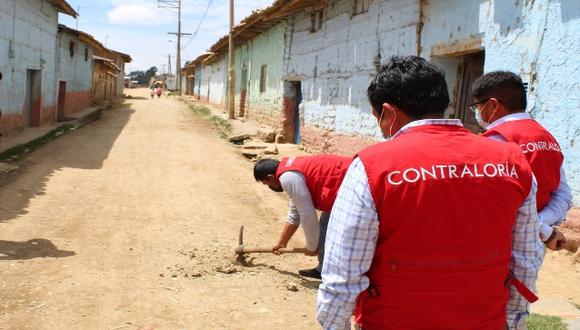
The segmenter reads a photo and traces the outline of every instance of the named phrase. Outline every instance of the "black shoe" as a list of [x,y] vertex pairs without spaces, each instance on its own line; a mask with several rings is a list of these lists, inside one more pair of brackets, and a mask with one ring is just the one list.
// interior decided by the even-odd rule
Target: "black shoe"
[[311,269],[299,270],[299,272],[298,272],[301,276],[306,277],[318,279],[321,279],[321,273],[315,268]]

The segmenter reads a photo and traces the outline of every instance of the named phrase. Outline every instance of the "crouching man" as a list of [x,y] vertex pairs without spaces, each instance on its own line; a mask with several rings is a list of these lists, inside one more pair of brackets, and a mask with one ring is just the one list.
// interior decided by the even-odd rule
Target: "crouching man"
[[[278,241],[272,248],[273,253],[277,254],[278,249],[285,248],[301,223],[305,234],[308,255],[318,255],[319,262],[317,267],[312,269],[300,270],[299,274],[303,276],[320,279],[324,255],[324,243],[331,210],[339,188],[351,162],[351,158],[332,155],[315,156],[288,158],[284,158],[280,161],[269,159],[264,159],[257,162],[254,168],[254,176],[256,180],[266,185],[275,192],[286,192],[291,199],[287,223],[285,225]],[[316,210],[322,211],[319,222]]]

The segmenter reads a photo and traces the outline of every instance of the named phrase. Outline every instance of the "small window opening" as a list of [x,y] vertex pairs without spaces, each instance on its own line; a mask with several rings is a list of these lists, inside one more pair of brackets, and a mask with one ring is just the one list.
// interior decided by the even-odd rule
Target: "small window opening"
[[267,65],[262,65],[261,69],[260,80],[260,93],[262,93],[266,92],[267,80]]
[[74,57],[75,49],[75,43],[74,41],[70,41],[69,45],[69,49],[70,57]]
[[311,24],[310,33],[314,33],[322,29],[324,17],[324,12],[323,10],[319,10],[317,11],[313,11],[311,14]]
[[354,0],[354,16],[368,12],[369,9],[372,2],[372,0]]

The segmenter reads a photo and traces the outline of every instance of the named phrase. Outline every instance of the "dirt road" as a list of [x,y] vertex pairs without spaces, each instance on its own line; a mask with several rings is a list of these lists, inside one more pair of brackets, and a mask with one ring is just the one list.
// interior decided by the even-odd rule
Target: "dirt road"
[[[246,242],[270,245],[276,239],[286,214],[286,201],[252,180],[251,163],[241,157],[202,120],[196,119],[182,103],[168,98],[148,100],[145,91],[137,91],[137,98],[128,101],[125,107],[105,112],[101,120],[57,140],[30,155],[22,164],[23,170],[0,188],[0,329],[142,329],[147,326],[158,329],[315,329],[315,301],[317,282],[304,280],[295,275],[297,269],[315,265],[315,260],[306,256],[257,257],[252,268],[233,267],[231,260],[240,224],[246,224]],[[288,291],[287,283],[296,283],[298,292]],[[304,244],[299,233],[296,245]]]
[[[19,164],[24,169],[0,185],[0,329],[316,329],[315,302],[318,282],[301,279],[295,274],[297,269],[313,266],[316,260],[303,256],[261,256],[254,259],[252,268],[232,265],[232,251],[236,244],[239,225],[246,224],[246,242],[269,245],[275,241],[285,218],[287,202],[281,194],[277,195],[253,181],[250,163],[237,154],[206,122],[193,116],[184,104],[169,98],[149,100],[146,91],[132,91],[137,97],[127,101],[124,107],[105,112],[101,120],[57,140],[30,155]],[[547,256],[539,287],[542,297],[558,297],[580,303],[579,258],[560,253]],[[297,233],[294,245],[303,245],[302,234]],[[296,284],[298,292],[287,290],[288,284]]]

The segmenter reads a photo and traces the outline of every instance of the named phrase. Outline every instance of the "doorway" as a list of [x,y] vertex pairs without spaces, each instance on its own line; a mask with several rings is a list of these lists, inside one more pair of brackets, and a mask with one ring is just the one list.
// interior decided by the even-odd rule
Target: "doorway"
[[28,69],[27,72],[25,104],[23,114],[23,121],[24,127],[36,127],[40,126],[41,122],[42,96],[42,70],[34,70]]
[[66,89],[67,85],[66,81],[60,81],[59,84],[58,100],[57,111],[57,122],[61,122],[65,121],[66,113],[65,115],[66,94]]
[[239,116],[243,118],[246,114],[247,105],[248,87],[248,68],[247,63],[244,63],[242,70],[241,81],[240,90],[241,88],[240,97]]
[[287,142],[292,142],[296,144],[301,144],[301,129],[300,110],[300,106],[302,99],[301,81],[285,81],[283,85],[284,86],[283,103],[283,112],[284,110],[283,119],[284,126],[283,129]]
[[474,113],[467,109],[467,105],[474,102],[471,93],[471,88],[474,81],[483,75],[485,56],[483,51],[468,55],[463,57],[463,72],[461,77],[456,114],[456,118],[461,119],[464,125],[464,127],[475,133],[479,133],[482,132],[482,128],[477,124]]
[[301,83],[302,82],[298,81],[293,82],[295,93],[294,117],[294,143],[298,145],[301,143],[301,130],[300,105],[302,102],[303,98],[302,96]]

